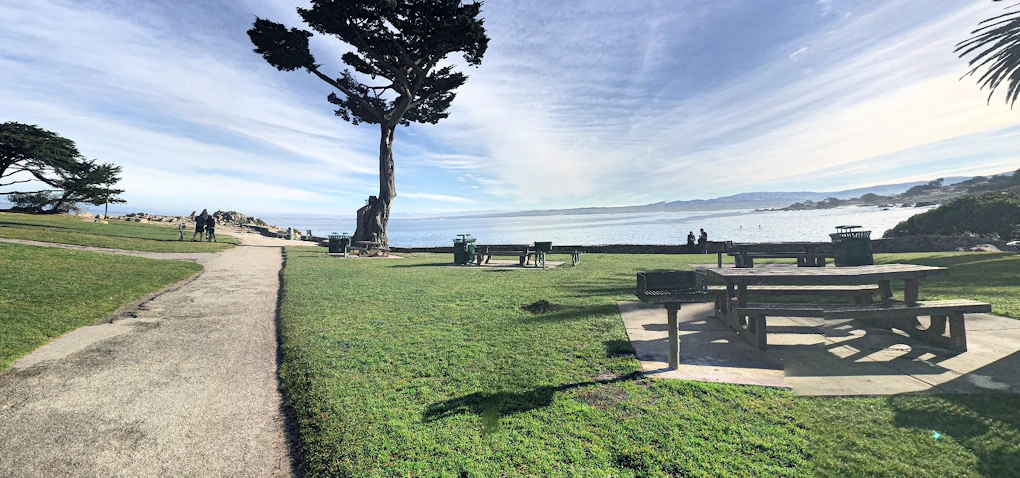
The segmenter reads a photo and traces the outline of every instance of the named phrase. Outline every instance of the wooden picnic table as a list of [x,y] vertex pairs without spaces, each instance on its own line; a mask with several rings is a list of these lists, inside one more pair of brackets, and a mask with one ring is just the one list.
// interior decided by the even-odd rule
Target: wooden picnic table
[[[889,328],[897,328],[911,335],[918,335],[958,350],[966,350],[965,334],[963,328],[963,313],[990,312],[990,305],[967,300],[918,302],[919,284],[924,278],[947,275],[948,268],[909,264],[888,264],[845,267],[804,267],[770,264],[753,268],[719,267],[711,265],[694,265],[695,269],[724,281],[726,285],[725,296],[716,301],[716,316],[761,348],[766,348],[766,316],[796,316],[855,319],[880,322]],[[835,305],[829,304],[752,304],[747,299],[754,290],[749,291],[749,286],[804,286],[817,295],[821,286],[832,286],[833,296],[848,286],[877,284],[881,300],[880,304]],[[904,284],[903,298],[899,301],[893,297],[891,283],[895,280],[902,280]],[[932,325],[926,331],[918,328],[917,316],[932,316]],[[941,337],[949,316],[951,337],[945,340]],[[782,288],[773,288],[770,295],[786,295]]]
[[735,243],[728,251],[728,255],[733,256],[736,267],[754,267],[754,258],[792,258],[797,260],[797,265],[801,267],[825,267],[827,258],[833,258],[832,243],[806,242],[783,242],[779,243]]

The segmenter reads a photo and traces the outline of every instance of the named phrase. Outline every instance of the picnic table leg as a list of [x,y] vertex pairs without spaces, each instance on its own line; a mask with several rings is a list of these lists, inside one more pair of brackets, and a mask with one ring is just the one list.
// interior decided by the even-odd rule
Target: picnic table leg
[[915,278],[909,278],[904,280],[904,302],[909,305],[916,305],[919,297],[919,280]]
[[887,305],[891,303],[893,294],[892,293],[891,284],[890,280],[880,280],[878,283],[881,300],[883,304]]
[[681,303],[666,303],[665,306],[667,311],[668,327],[668,335],[667,339],[669,344],[668,361],[668,365],[670,369],[674,370],[678,369],[680,360],[679,358],[680,348],[678,333],[678,312],[681,306]]
[[731,300],[735,298],[736,296],[734,283],[731,281],[727,281],[726,288],[725,300],[723,302],[722,312],[726,315],[730,314],[729,313],[729,307]]

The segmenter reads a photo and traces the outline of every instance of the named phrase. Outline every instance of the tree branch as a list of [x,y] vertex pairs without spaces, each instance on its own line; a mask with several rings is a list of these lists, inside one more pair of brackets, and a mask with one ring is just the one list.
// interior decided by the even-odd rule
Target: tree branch
[[364,51],[393,74],[396,79],[401,82],[406,94],[410,95],[411,88],[407,80],[407,75],[405,74],[387,61],[370,46],[361,35],[360,28],[351,28],[361,46],[360,51]]
[[23,180],[10,182],[8,183],[0,184],[0,186],[9,186],[15,184],[27,183],[30,182],[35,181],[35,179],[26,179],[28,180]]
[[352,98],[364,107],[368,111],[372,111],[375,115],[376,119],[382,122],[384,118],[382,116],[374,107],[358,95],[354,95],[351,91],[341,85],[333,79],[321,73],[315,66],[306,68],[308,71],[314,74],[324,81],[345,94],[348,98]]

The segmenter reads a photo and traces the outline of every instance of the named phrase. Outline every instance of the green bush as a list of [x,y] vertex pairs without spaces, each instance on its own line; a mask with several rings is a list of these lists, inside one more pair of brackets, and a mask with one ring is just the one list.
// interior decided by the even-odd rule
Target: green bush
[[898,237],[929,234],[940,235],[970,235],[1002,240],[1010,240],[1020,236],[1020,192],[1015,191],[961,196],[935,209],[911,217],[885,233],[885,237]]

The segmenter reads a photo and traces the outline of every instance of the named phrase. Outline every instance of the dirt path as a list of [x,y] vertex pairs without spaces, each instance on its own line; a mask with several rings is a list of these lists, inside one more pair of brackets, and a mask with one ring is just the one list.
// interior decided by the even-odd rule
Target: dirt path
[[0,375],[0,476],[292,476],[291,463],[277,379],[277,340],[275,316],[282,256],[279,244],[295,243],[239,234],[245,244],[226,251],[190,259],[202,261],[205,269],[196,279],[146,303],[129,318],[76,330],[16,362],[9,371]]

